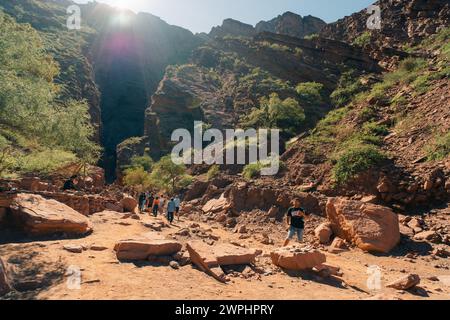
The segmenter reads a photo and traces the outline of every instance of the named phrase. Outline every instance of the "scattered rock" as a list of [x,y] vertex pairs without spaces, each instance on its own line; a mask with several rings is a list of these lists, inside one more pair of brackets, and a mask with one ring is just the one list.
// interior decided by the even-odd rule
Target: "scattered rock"
[[279,208],[276,206],[272,206],[268,212],[268,216],[271,218],[276,218],[279,213]]
[[405,224],[399,224],[399,229],[401,234],[403,235],[411,238],[414,237],[414,231],[410,228],[409,227],[404,225]]
[[220,213],[222,214],[218,214],[215,220],[220,223],[222,223],[226,221],[227,219],[227,215],[224,213]]
[[319,275],[325,278],[329,277],[329,276],[333,275],[341,277],[343,276],[343,272],[342,274],[340,267],[334,266],[324,263],[319,265],[318,265],[313,268],[313,271],[315,271],[319,273]]
[[173,269],[178,270],[180,267],[179,263],[175,261],[170,261],[169,266]]
[[348,250],[349,249],[347,243],[342,239],[338,237],[336,237],[328,249],[329,252],[332,253],[337,254]]
[[150,222],[152,223],[144,223],[143,225],[146,227],[158,232],[162,231],[162,225],[158,223]]
[[319,251],[311,247],[288,247],[286,248],[281,248],[271,252],[271,257],[273,264],[284,269],[291,270],[305,270],[310,269],[326,262],[326,256]]
[[416,218],[414,218],[410,220],[407,224],[408,227],[414,230],[417,229],[421,229],[422,223],[422,221]]
[[94,245],[96,244],[90,246],[90,250],[95,251],[104,251],[108,249],[107,247],[99,245]]
[[38,195],[28,194],[18,194],[13,201],[11,205],[11,212],[17,222],[24,231],[32,235],[49,235],[59,233],[64,233],[72,235],[83,235],[92,231],[92,226],[88,218],[79,213],[68,206],[55,200],[48,200]]
[[185,228],[181,229],[175,233],[177,236],[188,237],[190,236],[190,230],[188,228]]
[[186,251],[184,252],[179,252],[177,253],[173,256],[175,260],[180,264],[178,265],[184,266],[190,263],[190,257],[188,252]]
[[322,224],[318,226],[315,230],[315,235],[321,244],[328,244],[330,241],[332,234],[331,225],[328,223],[322,223]]
[[65,250],[72,253],[82,253],[84,250],[82,246],[80,245],[66,245],[62,248]]
[[248,231],[246,226],[244,225],[243,225],[239,227],[238,232],[238,233],[243,234],[247,233]]
[[444,248],[437,248],[433,250],[433,255],[439,257],[443,258],[447,258],[450,257],[450,251]]
[[431,276],[426,279],[430,280],[428,281],[439,282],[439,278],[436,276]]
[[369,203],[364,203],[359,201],[349,200],[342,198],[333,198],[328,201],[326,208],[327,215],[331,223],[331,228],[336,235],[353,243],[361,249],[365,251],[370,251],[386,253],[393,249],[400,242],[400,235],[398,218],[396,214],[389,208]]
[[419,276],[415,274],[410,274],[406,276],[391,283],[387,285],[388,288],[392,288],[398,290],[407,290],[412,288],[418,285],[421,281]]
[[439,234],[438,234],[434,231],[425,231],[420,233],[419,233],[414,236],[414,239],[420,241],[425,241],[423,240],[439,243],[441,240],[441,238]]

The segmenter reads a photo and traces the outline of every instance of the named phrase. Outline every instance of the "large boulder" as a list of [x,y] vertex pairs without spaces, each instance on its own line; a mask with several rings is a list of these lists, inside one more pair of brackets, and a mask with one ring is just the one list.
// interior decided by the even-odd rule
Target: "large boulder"
[[126,195],[125,195],[123,199],[121,200],[120,204],[124,211],[127,212],[134,212],[137,208],[138,204],[137,200],[130,196]]
[[0,296],[4,295],[7,293],[11,291],[11,286],[10,281],[8,277],[7,264],[4,262],[3,261],[1,257],[0,258]]
[[181,250],[182,246],[180,243],[174,240],[169,240],[153,237],[155,236],[142,236],[134,239],[122,240],[117,243],[114,248],[116,255],[119,260],[146,260],[150,257],[159,256],[168,256],[173,255],[177,253]]
[[326,208],[328,218],[331,223],[331,228],[336,235],[354,244],[364,251],[388,253],[399,243],[400,239],[398,216],[389,208],[364,202],[349,200],[342,198],[333,198],[328,201]]
[[331,227],[332,226],[328,223],[321,223],[315,230],[315,235],[321,244],[327,244],[330,242],[332,234],[333,234]]
[[218,266],[237,265],[241,265],[250,264],[255,262],[256,254],[255,250],[239,247],[231,244],[225,243],[218,243],[213,246],[208,245],[202,241],[193,241],[189,242],[189,246],[201,257],[206,265],[210,268]]
[[17,194],[11,204],[11,214],[15,224],[29,234],[34,235],[49,235],[57,233],[64,233],[72,235],[83,235],[92,231],[92,226],[88,218],[66,205],[54,200],[45,199],[39,195],[29,194]]
[[318,250],[308,246],[304,247],[287,247],[281,248],[271,252],[271,257],[273,264],[281,268],[288,270],[295,270],[293,271],[306,270],[311,269],[326,262],[326,256]]

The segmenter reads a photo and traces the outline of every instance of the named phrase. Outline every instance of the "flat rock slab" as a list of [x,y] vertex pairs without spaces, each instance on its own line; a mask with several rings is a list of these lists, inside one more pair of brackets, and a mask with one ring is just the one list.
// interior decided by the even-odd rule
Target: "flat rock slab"
[[11,211],[14,221],[27,233],[33,235],[49,235],[57,233],[64,233],[74,235],[83,235],[92,231],[92,226],[88,218],[66,205],[54,200],[48,200],[38,195],[30,194],[18,194],[11,203]]
[[80,245],[66,245],[62,248],[65,250],[72,253],[82,253],[84,250],[82,246]]
[[308,270],[320,265],[326,262],[326,256],[318,250],[311,247],[288,247],[284,248],[281,248],[271,252],[271,257],[273,264],[283,269],[297,271],[304,270]]
[[201,257],[207,266],[210,268],[218,266],[237,265],[241,265],[250,264],[255,262],[256,254],[256,250],[239,247],[231,244],[225,243],[218,243],[212,246],[209,245],[202,241],[193,241],[189,243],[190,247],[196,251]]
[[182,244],[174,240],[159,239],[154,236],[145,236],[145,235],[134,239],[122,240],[116,244],[114,249],[119,260],[147,260],[151,256],[168,256],[173,255],[179,252],[182,248]]

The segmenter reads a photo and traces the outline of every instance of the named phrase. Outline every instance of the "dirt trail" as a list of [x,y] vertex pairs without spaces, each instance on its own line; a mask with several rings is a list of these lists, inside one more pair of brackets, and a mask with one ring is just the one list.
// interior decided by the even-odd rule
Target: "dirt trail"
[[[132,263],[124,263],[118,261],[113,250],[116,241],[152,231],[142,224],[146,222],[153,222],[155,218],[143,215],[141,221],[130,219],[122,219],[122,215],[114,212],[105,212],[91,216],[95,231],[87,237],[74,240],[57,240],[0,245],[0,255],[17,264],[16,269],[27,263],[34,263],[38,260],[44,262],[36,272],[46,275],[50,274],[56,266],[67,268],[71,266],[80,267],[82,274],[82,281],[80,290],[68,290],[66,277],[61,276],[58,281],[47,287],[42,288],[19,298],[56,299],[189,299],[279,299],[287,300],[300,299],[365,299],[383,292],[395,295],[403,299],[425,299],[411,292],[399,292],[389,289],[365,293],[344,285],[339,280],[321,279],[311,273],[289,275],[273,266],[266,255],[276,245],[263,245],[253,238],[242,240],[239,235],[221,227],[196,222],[203,228],[226,242],[237,242],[252,248],[261,248],[264,254],[257,259],[256,266],[268,272],[273,271],[270,275],[255,275],[247,279],[233,276],[228,284],[222,284],[189,265],[176,270],[166,265],[156,265],[150,262]],[[421,259],[405,261],[404,257],[377,257],[354,249],[338,255],[327,254],[327,263],[341,267],[345,281],[367,291],[368,266],[377,265],[381,268],[383,289],[387,283],[405,275],[405,272],[419,274],[422,279],[421,287],[426,291],[429,299],[450,299],[450,286],[441,281],[435,282],[427,279],[432,276],[449,276],[450,272],[444,269],[436,269],[433,264]],[[62,247],[69,244],[105,246],[109,249],[102,251],[87,250],[80,253],[69,253]],[[170,237],[178,231],[191,225],[192,221],[182,218],[173,226],[162,230],[161,234]],[[183,242],[192,238],[188,237],[174,236]],[[276,234],[273,239],[281,239],[283,234]]]

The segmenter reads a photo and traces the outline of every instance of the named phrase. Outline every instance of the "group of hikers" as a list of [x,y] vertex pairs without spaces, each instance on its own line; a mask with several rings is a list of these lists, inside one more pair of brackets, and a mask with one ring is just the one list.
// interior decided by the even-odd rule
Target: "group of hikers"
[[142,192],[139,196],[139,209],[141,213],[150,212],[156,218],[159,212],[163,213],[165,208],[166,208],[167,212],[167,218],[170,223],[172,223],[174,219],[175,214],[177,214],[179,219],[179,213],[181,201],[179,196],[175,196],[168,199],[166,206],[166,198],[162,195],[155,195],[149,192]]
[[[284,243],[284,246],[288,246],[291,240],[296,236],[297,236],[299,242],[303,242],[303,237],[305,225],[306,211],[301,205],[301,200],[297,198],[292,201],[293,206],[288,209],[287,214],[287,223],[289,226],[288,234]],[[147,211],[152,213],[154,217],[157,217],[158,212],[164,212],[165,199],[164,195],[154,195],[149,192],[142,192],[139,196],[139,208],[142,213]],[[179,219],[180,201],[179,195],[168,199],[166,210],[168,222],[172,223],[174,219],[174,215],[177,214]]]
[[[181,201],[179,196],[169,197],[166,206],[166,199],[163,195],[159,195],[148,192],[142,192],[139,196],[139,209],[141,213],[147,212],[151,213],[155,217],[157,217],[159,212],[163,213],[166,208],[167,217],[168,221],[172,224],[175,214],[179,216],[180,205]],[[301,199],[295,198],[292,202],[292,207],[289,208],[287,212],[287,223],[289,226],[288,234],[283,246],[287,246],[296,235],[300,243],[303,239],[305,224],[304,220],[307,216],[305,209],[301,205]],[[77,176],[74,176],[65,182],[63,189],[68,190],[76,189],[75,184]]]

